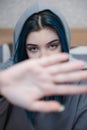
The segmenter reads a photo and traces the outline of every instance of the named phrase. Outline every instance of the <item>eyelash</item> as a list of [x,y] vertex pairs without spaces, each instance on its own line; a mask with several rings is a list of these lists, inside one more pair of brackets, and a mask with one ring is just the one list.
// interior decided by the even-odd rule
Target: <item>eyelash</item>
[[38,48],[36,47],[28,47],[27,49],[31,52],[37,52]]
[[48,47],[48,48],[53,49],[54,49],[58,48],[58,44],[53,44],[49,46]]
[[[57,48],[58,48],[59,44],[58,46],[58,43],[54,44],[53,44],[46,46],[50,49],[53,50]],[[36,52],[40,49],[37,47],[28,47],[27,49],[31,52]]]

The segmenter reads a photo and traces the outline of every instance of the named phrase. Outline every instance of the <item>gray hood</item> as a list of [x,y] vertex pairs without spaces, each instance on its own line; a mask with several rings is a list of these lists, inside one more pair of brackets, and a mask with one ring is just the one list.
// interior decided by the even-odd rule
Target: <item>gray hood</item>
[[68,48],[70,48],[70,44],[71,40],[70,35],[70,30],[66,21],[64,17],[59,11],[58,9],[52,6],[47,4],[47,3],[38,2],[34,3],[31,7],[27,8],[27,9],[23,14],[18,21],[14,30],[14,54],[17,48],[17,45],[19,37],[20,34],[23,26],[25,22],[28,18],[29,17],[34,13],[47,9],[51,10],[53,12],[57,15],[58,15],[61,20],[63,25],[65,29],[66,36],[67,38]]

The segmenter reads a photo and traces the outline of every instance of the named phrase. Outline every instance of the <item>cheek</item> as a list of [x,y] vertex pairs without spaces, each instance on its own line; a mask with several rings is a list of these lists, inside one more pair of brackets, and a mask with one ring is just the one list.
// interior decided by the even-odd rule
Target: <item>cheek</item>
[[39,58],[39,54],[37,53],[30,53],[28,50],[27,52],[28,57],[29,59],[33,59],[36,58],[34,59]]
[[57,49],[53,50],[48,50],[48,54],[50,55],[55,54],[62,52],[61,47],[62,46],[58,47]]
[[59,46],[58,51],[58,52],[62,52],[61,46]]

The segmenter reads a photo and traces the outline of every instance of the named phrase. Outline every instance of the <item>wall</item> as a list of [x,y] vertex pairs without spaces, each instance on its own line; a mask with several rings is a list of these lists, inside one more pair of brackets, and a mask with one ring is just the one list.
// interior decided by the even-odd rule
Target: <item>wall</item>
[[[87,10],[86,12],[87,8],[87,0],[44,0],[42,1],[46,1],[53,4],[54,6],[55,4],[55,7],[59,8],[59,9],[66,18],[68,23],[70,27],[75,28],[84,28],[86,27],[87,29]],[[0,27],[14,27],[21,14],[23,13],[25,9],[31,5],[34,0],[0,0]]]

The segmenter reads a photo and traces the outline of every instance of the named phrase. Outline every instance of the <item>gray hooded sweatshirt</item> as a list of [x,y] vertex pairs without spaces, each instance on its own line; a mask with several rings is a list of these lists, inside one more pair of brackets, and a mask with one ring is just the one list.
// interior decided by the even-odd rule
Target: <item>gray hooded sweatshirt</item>
[[[65,106],[65,111],[61,112],[49,113],[34,113],[34,117],[33,121],[30,119],[25,110],[19,107],[13,105],[9,103],[6,99],[2,98],[0,98],[0,130],[87,130],[87,95],[74,95],[70,96],[63,96],[62,98],[62,102]],[[16,25],[14,32],[14,52],[13,56],[15,55],[18,44],[18,39],[21,32],[21,30],[27,18],[34,13],[40,11],[44,9],[49,9],[59,16],[62,21],[63,25],[65,29],[67,39],[68,47],[70,46],[70,31],[66,21],[60,12],[56,9],[46,4],[35,3],[32,8],[27,9],[21,17]],[[13,57],[3,65],[0,67],[1,69],[5,69],[13,65]],[[87,82],[80,82],[76,84],[84,84]]]

